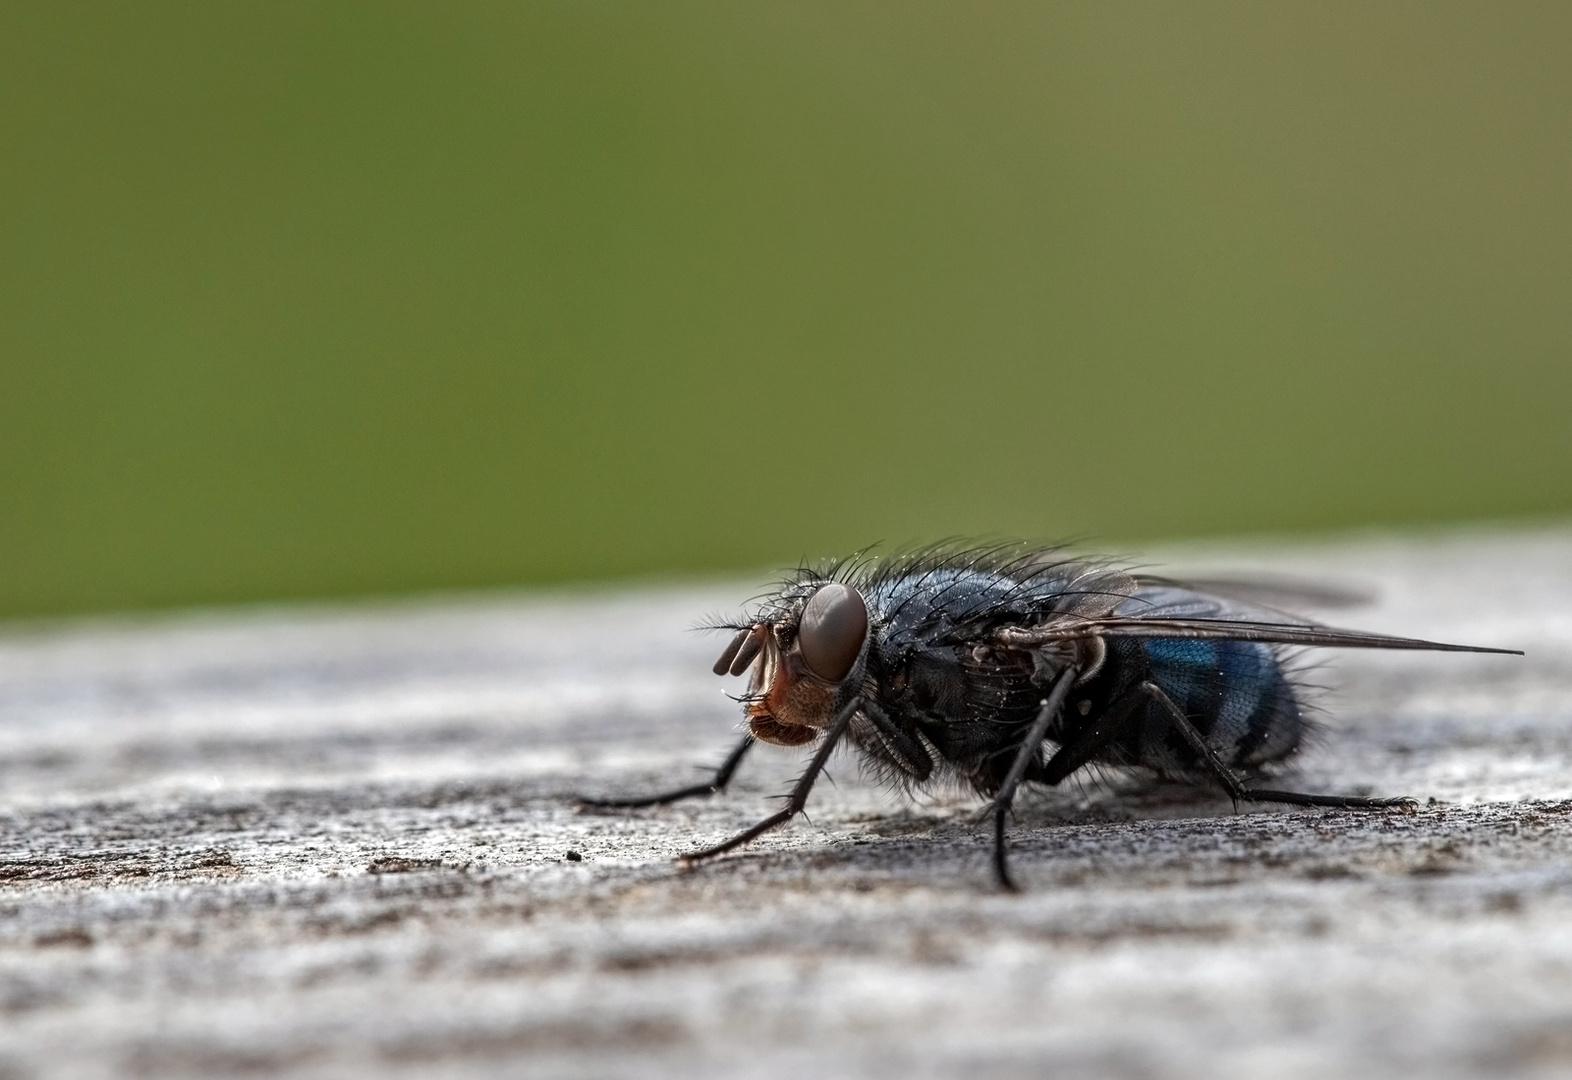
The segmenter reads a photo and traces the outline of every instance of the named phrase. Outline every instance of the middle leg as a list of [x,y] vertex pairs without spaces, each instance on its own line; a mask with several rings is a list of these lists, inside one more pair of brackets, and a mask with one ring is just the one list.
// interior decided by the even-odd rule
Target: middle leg
[[[1105,710],[1094,722],[1073,733],[1041,767],[1030,761],[1021,779],[1052,786],[1058,784],[1094,759],[1112,743],[1137,705],[1145,699],[1138,689],[1126,693]],[[1006,856],[1004,819],[996,810],[994,860],[996,875],[1001,886],[1013,892],[1016,888],[1009,876]]]
[[992,801],[995,825],[994,870],[1000,887],[1013,893],[1019,889],[1009,875],[1006,842],[1006,823],[1017,789],[1030,768],[1036,761],[1049,727],[1061,708],[1078,673],[1078,668],[1072,665],[1065,668],[1057,677],[1018,750],[1010,768]]

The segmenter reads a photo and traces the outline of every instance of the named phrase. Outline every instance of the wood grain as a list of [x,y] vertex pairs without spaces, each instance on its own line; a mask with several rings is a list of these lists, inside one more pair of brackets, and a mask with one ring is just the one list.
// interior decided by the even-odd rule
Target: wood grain
[[1414,816],[1247,808],[1111,775],[1028,798],[1013,833],[1021,897],[994,892],[975,800],[950,792],[905,804],[864,781],[839,757],[802,820],[730,858],[682,872],[672,856],[717,841],[769,812],[805,752],[768,749],[723,798],[640,812],[578,813],[570,795],[632,793],[688,778],[725,753],[740,717],[709,668],[723,641],[687,629],[704,614],[736,607],[753,585],[570,595],[488,595],[341,607],[285,607],[9,627],[0,643],[0,1076],[346,1075],[1224,1077],[1563,1075],[1572,1067],[1572,531],[1543,529],[1353,539],[1330,545],[1175,549],[1164,560],[1204,570],[1250,568],[1370,589],[1380,600],[1335,619],[1378,631],[1528,649],[1527,658],[1325,653],[1326,731],[1293,780],[1310,790],[1418,796]]

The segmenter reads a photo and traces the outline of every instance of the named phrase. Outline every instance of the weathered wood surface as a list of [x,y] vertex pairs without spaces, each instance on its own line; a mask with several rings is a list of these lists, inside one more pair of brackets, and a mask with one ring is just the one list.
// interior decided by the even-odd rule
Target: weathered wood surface
[[685,873],[669,857],[723,837],[767,812],[801,753],[761,753],[723,799],[618,815],[575,813],[571,792],[642,792],[716,760],[732,740],[738,714],[707,669],[720,643],[686,629],[704,613],[733,608],[750,587],[589,595],[467,597],[409,604],[200,613],[160,619],[10,628],[0,639],[0,1076],[437,1075],[1362,1077],[1567,1074],[1572,1051],[1572,532],[1549,529],[1263,550],[1176,552],[1188,564],[1263,567],[1378,588],[1378,604],[1328,617],[1373,629],[1529,649],[1528,658],[1336,653],[1322,680],[1335,685],[1324,743],[1304,758],[1297,780],[1309,789],[1433,796],[1415,816],[1248,808],[1111,779],[1029,799],[1013,835],[1022,897],[992,891],[975,801],[949,794],[904,807],[839,763],[802,820],[737,856]]

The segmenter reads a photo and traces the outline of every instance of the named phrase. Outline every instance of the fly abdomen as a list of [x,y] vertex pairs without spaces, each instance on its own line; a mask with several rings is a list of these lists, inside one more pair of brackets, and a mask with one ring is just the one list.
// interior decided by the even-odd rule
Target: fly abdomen
[[[1293,686],[1277,653],[1268,645],[1241,641],[1153,638],[1136,642],[1147,677],[1167,694],[1226,765],[1248,771],[1285,759],[1297,749],[1304,735],[1305,721]],[[1136,761],[1168,773],[1193,773],[1201,763],[1192,747],[1181,737],[1166,709],[1154,701],[1139,711],[1124,750]]]

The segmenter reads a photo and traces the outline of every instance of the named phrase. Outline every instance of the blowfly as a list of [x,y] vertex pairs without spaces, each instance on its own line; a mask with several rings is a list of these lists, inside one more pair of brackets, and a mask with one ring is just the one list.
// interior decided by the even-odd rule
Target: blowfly
[[1210,588],[1134,573],[1109,562],[1071,558],[1054,549],[950,547],[799,569],[743,619],[726,625],[735,633],[714,667],[715,674],[750,677],[744,705],[748,731],[709,781],[647,797],[583,800],[598,808],[650,806],[722,792],[755,742],[814,749],[782,809],[718,845],[682,857],[689,864],[736,849],[803,812],[811,789],[836,748],[849,743],[873,773],[907,790],[942,781],[959,781],[987,800],[994,826],[993,867],[1000,886],[1015,889],[1007,861],[1006,821],[1022,784],[1057,785],[1088,765],[1133,769],[1224,792],[1234,800],[1362,810],[1412,810],[1413,799],[1306,793],[1261,787],[1261,781],[1300,750],[1311,727],[1302,686],[1285,651],[1310,646],[1521,654],[1515,650],[1456,645],[1329,627]]

